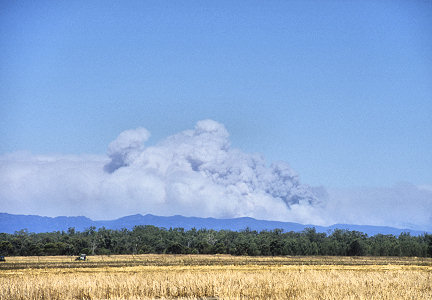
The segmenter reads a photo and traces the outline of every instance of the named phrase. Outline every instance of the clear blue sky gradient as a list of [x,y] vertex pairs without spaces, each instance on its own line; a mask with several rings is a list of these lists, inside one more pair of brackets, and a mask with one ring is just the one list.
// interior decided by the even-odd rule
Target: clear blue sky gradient
[[28,150],[36,154],[61,153],[69,154],[105,153],[108,144],[123,130],[143,126],[152,132],[151,144],[167,136],[192,127],[198,120],[210,118],[225,124],[231,135],[232,145],[245,151],[262,153],[268,161],[283,160],[289,162],[307,184],[334,187],[391,185],[400,181],[422,184],[432,184],[432,1],[394,1],[0,1],[0,153]]

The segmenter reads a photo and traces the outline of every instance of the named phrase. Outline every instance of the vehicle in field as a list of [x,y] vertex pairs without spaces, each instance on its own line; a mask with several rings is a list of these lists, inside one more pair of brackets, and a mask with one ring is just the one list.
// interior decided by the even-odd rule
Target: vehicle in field
[[86,261],[86,254],[80,254],[80,256],[76,258],[76,261]]

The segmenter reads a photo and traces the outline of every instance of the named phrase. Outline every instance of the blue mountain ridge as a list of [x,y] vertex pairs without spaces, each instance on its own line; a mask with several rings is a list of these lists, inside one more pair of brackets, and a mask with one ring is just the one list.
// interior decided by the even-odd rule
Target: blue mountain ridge
[[46,217],[34,215],[17,215],[5,213],[0,213],[0,233],[13,233],[25,229],[29,232],[36,233],[58,231],[66,231],[73,226],[78,231],[83,231],[92,226],[99,228],[104,227],[108,229],[131,229],[135,226],[140,225],[151,225],[166,228],[183,228],[187,230],[194,228],[199,229],[229,230],[238,231],[243,230],[247,228],[258,231],[266,230],[281,229],[285,232],[293,231],[298,232],[302,231],[306,228],[314,227],[317,232],[329,233],[336,229],[340,229],[353,230],[365,233],[370,236],[378,234],[391,234],[397,236],[404,232],[416,236],[427,233],[424,231],[409,229],[401,229],[392,227],[382,226],[342,224],[337,224],[326,227],[307,224],[307,225],[297,223],[276,221],[260,220],[248,217],[225,219],[190,217],[186,217],[178,215],[172,216],[157,216],[149,214],[143,215],[139,214],[127,216],[113,220],[99,221],[95,221],[83,216],[71,217],[60,216],[58,217]]

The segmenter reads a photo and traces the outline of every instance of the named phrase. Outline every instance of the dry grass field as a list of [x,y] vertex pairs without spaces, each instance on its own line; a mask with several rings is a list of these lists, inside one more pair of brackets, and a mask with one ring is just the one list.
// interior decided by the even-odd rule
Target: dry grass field
[[119,255],[117,256],[99,256],[91,257],[85,262],[74,261],[74,257],[8,257],[6,262],[0,264],[0,299],[166,299],[432,299],[432,259],[418,258],[342,257],[236,257],[225,255]]

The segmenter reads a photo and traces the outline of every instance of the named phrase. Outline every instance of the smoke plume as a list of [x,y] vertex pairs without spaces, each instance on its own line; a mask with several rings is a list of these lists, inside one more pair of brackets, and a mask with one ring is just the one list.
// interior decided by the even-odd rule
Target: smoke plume
[[[176,215],[225,218],[248,216],[256,218],[324,225],[335,223],[349,223],[400,226],[420,225],[426,227],[431,224],[432,190],[411,185],[379,190],[370,190],[367,194],[362,190],[326,190],[321,187],[310,187],[301,183],[297,174],[284,162],[267,163],[261,155],[247,153],[230,147],[229,134],[223,125],[211,120],[198,121],[194,129],[184,131],[169,137],[152,146],[144,146],[151,134],[145,129],[140,128],[124,131],[108,146],[107,156],[73,156],[59,155],[44,156],[25,153],[16,153],[0,156],[0,204],[3,212],[52,216],[65,215],[83,215],[96,219],[109,219],[137,213],[163,215]],[[386,214],[378,213],[380,209],[385,209]]]

